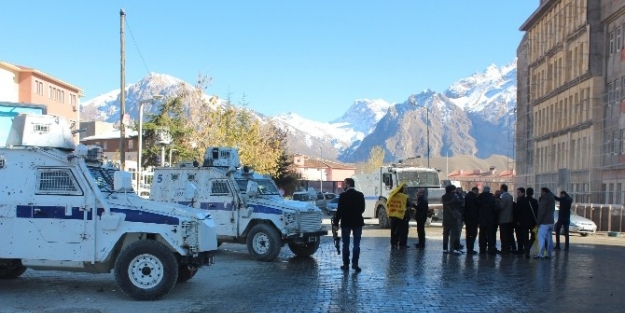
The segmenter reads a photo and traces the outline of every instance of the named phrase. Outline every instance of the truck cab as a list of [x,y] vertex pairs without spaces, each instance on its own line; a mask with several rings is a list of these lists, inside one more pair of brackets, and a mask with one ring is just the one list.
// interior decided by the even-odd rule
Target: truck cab
[[18,278],[28,268],[36,270],[58,270],[103,273],[113,272],[119,288],[130,297],[140,300],[156,300],[168,294],[176,284],[190,280],[199,268],[213,263],[213,254],[217,247],[216,226],[208,212],[172,203],[160,203],[140,198],[132,190],[130,173],[119,171],[112,172],[102,166],[101,150],[88,148],[82,145],[75,146],[69,126],[63,118],[49,115],[20,115],[14,117],[6,145],[0,148],[0,189],[2,193],[0,210],[0,279]]
[[[158,201],[179,203],[209,212],[216,222],[218,239],[220,242],[245,243],[253,259],[264,261],[274,260],[278,255],[283,245],[287,245],[293,253],[299,256],[310,256],[316,252],[320,243],[320,236],[328,234],[322,225],[321,211],[313,203],[289,200],[282,198],[277,187],[272,179],[254,172],[249,167],[241,166],[237,149],[224,147],[211,147],[206,150],[203,163],[196,166],[185,162],[178,167],[155,168],[154,179],[151,186],[150,199]],[[196,189],[195,193],[188,197],[183,196],[190,186]]]

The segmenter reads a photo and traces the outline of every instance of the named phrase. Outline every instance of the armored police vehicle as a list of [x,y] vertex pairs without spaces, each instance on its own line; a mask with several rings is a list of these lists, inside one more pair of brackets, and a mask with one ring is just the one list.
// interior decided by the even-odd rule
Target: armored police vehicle
[[[255,173],[248,168],[240,166],[238,151],[234,148],[212,147],[207,149],[203,163],[195,167],[188,163],[182,164],[178,167],[155,169],[150,194],[152,200],[181,203],[210,212],[216,223],[218,240],[224,242],[246,243],[250,254],[255,260],[270,261],[277,257],[283,245],[287,244],[291,251],[298,256],[310,256],[316,252],[320,243],[320,236],[328,234],[322,225],[322,214],[319,208],[309,202],[302,202],[283,199],[272,179]],[[188,185],[197,186],[195,196],[190,199],[184,198],[185,190],[189,189]]]
[[140,300],[152,300],[160,298],[169,293],[177,282],[184,282],[192,278],[200,267],[213,263],[212,252],[218,249],[214,222],[210,217],[210,212],[198,210],[180,205],[146,200],[132,193],[130,173],[120,171],[112,172],[101,166],[101,149],[88,149],[83,145],[75,146],[69,126],[63,118],[47,115],[19,115],[14,118],[5,147],[0,148],[0,266],[0,279],[18,278],[28,268],[39,270],[59,270],[98,273],[114,272],[115,279],[121,290],[131,297]]

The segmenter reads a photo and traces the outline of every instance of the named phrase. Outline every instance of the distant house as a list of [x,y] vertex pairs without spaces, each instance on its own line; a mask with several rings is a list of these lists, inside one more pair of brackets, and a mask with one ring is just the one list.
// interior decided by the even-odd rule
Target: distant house
[[[119,130],[114,130],[111,125],[111,130],[107,131],[101,131],[96,134],[82,138],[79,143],[86,145],[97,145],[103,148],[104,157],[108,160],[118,164],[120,160],[120,149],[121,137]],[[126,170],[132,172],[136,167],[138,157],[137,153],[138,149],[137,135],[137,131],[127,129],[125,135],[126,141],[125,146]],[[109,127],[104,124],[101,124],[103,128],[107,129]]]
[[476,186],[482,191],[483,186],[489,186],[494,192],[494,189],[499,189],[501,184],[507,184],[509,192],[513,194],[514,186],[514,180],[516,173],[514,170],[505,170],[497,173],[495,166],[491,168],[487,170],[473,169],[475,170],[457,170],[449,173],[448,180],[459,181],[463,190],[467,191],[471,190],[471,188]]
[[343,187],[343,180],[355,174],[355,168],[354,166],[324,159],[314,158],[301,154],[295,154],[293,158],[293,164],[295,165],[297,173],[300,175],[300,189],[304,189],[313,188],[317,191],[332,192],[337,193],[341,191]]
[[[0,61],[0,102],[10,102],[28,105],[41,106],[45,107],[46,114],[61,116],[68,120],[73,130],[77,129],[80,118],[80,99],[83,95],[81,89],[67,82],[33,68],[11,64],[6,62]],[[78,135],[75,135],[75,141],[78,142]]]

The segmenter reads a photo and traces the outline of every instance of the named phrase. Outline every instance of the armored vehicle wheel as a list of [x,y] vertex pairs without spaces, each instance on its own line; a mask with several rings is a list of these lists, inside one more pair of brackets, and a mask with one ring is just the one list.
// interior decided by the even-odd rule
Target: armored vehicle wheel
[[198,271],[198,269],[196,268],[190,269],[189,266],[185,265],[180,265],[179,268],[177,281],[178,283],[182,283],[186,282],[195,276],[195,275]]
[[379,206],[377,210],[378,215],[379,225],[382,228],[390,228],[390,221],[386,213],[386,211],[384,207],[383,206]]
[[247,245],[249,253],[255,260],[264,261],[273,261],[278,255],[282,246],[279,233],[272,226],[265,224],[256,224],[250,231],[247,237]]
[[297,256],[302,257],[307,257],[312,255],[318,250],[320,243],[320,238],[317,237],[316,241],[314,242],[305,243],[289,242],[288,245],[289,249]]
[[171,291],[177,282],[178,276],[178,263],[170,249],[163,244],[152,240],[142,240],[133,243],[126,247],[119,255],[116,260],[114,268],[115,280],[122,291],[129,296],[138,300],[156,300],[163,297]]
[[20,260],[17,261],[14,261],[9,263],[5,265],[0,266],[0,279],[14,279],[19,277],[26,271],[27,267],[23,266]]

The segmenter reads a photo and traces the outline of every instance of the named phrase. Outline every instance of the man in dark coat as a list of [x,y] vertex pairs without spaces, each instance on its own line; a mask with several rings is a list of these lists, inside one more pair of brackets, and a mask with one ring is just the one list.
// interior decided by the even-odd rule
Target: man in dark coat
[[482,193],[478,194],[479,210],[478,216],[479,230],[479,246],[481,254],[488,252],[490,254],[494,254],[498,253],[496,246],[496,228],[497,222],[496,215],[497,207],[494,196],[490,192],[490,186],[485,186]]
[[517,188],[517,200],[514,208],[515,218],[515,229],[517,237],[519,255],[521,253],[525,253],[526,257],[529,257],[529,248],[528,244],[530,231],[536,225],[536,221],[534,213],[530,204],[530,200],[525,196],[526,190],[523,187]]
[[425,234],[425,225],[427,220],[427,216],[429,209],[427,198],[425,196],[425,190],[421,188],[417,193],[417,201],[416,208],[415,219],[417,223],[418,243],[416,245],[417,249],[421,249],[425,248],[426,235]]
[[531,210],[532,217],[534,221],[533,227],[530,228],[530,238],[526,245],[525,257],[529,259],[530,250],[532,246],[536,241],[537,235],[537,231],[536,218],[539,204],[537,200],[533,197],[534,193],[534,189],[531,187],[527,187],[525,196],[528,201],[528,204]]
[[340,196],[334,221],[333,227],[339,227],[340,220],[341,233],[343,246],[342,252],[343,264],[341,267],[342,270],[348,270],[350,261],[350,234],[353,234],[354,239],[353,245],[352,268],[357,272],[362,271],[358,264],[360,252],[360,244],[364,222],[363,214],[365,209],[365,201],[363,193],[354,189],[355,183],[351,177],[344,180],[345,190]]
[[458,221],[462,216],[462,210],[463,198],[454,185],[450,185],[445,188],[446,193],[441,198],[443,206],[443,253],[449,253],[448,247],[451,241],[451,252],[455,254],[460,254],[464,253],[460,249],[460,235]]
[[555,225],[556,241],[554,249],[556,250],[560,250],[560,234],[562,227],[565,240],[564,251],[569,251],[569,231],[571,210],[572,202],[572,198],[564,191],[560,191],[560,197],[554,196],[556,201],[560,202],[559,212],[558,215],[558,219]]
[[470,192],[467,193],[465,197],[465,204],[464,221],[466,228],[466,236],[467,254],[475,254],[477,253],[474,249],[478,229],[479,211],[479,203],[477,199],[479,192],[478,187],[473,187]]

